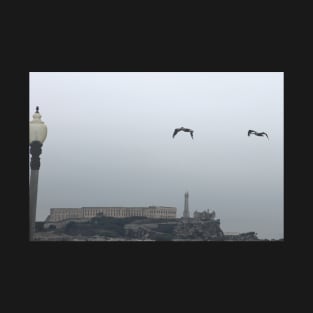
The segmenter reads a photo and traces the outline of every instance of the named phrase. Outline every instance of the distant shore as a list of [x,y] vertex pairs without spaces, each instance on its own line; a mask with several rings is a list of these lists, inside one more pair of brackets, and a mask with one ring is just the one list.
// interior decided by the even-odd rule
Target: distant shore
[[[137,242],[155,242],[158,240],[146,239],[133,239],[120,237],[116,238],[111,237],[105,237],[97,235],[95,236],[73,236],[65,234],[58,234],[47,232],[37,232],[34,236],[34,241],[90,241],[104,241],[113,242],[111,241],[118,242],[130,241]],[[171,241],[188,242],[212,241],[218,241],[216,240],[202,240],[192,239],[188,240],[184,239],[176,239],[172,240],[167,241],[169,242]],[[257,241],[282,241],[285,239],[258,239]],[[250,240],[223,239],[225,240],[217,240],[220,241],[252,241]]]

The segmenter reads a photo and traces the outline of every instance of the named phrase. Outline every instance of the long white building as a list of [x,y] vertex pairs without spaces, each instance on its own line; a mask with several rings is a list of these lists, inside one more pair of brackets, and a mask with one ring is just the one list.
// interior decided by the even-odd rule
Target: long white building
[[70,219],[87,219],[92,218],[98,215],[120,218],[136,216],[140,217],[155,218],[167,219],[176,218],[176,214],[177,210],[176,207],[154,206],[150,206],[148,207],[93,207],[71,208],[51,208],[50,213],[45,222],[48,223],[55,222],[59,222]]

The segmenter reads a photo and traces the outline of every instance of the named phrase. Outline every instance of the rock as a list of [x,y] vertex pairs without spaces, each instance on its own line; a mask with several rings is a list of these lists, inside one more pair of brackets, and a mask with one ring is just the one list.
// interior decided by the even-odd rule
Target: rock
[[219,220],[209,219],[191,219],[186,223],[183,219],[174,230],[175,238],[180,239],[184,239],[189,240],[187,239],[198,240],[222,240],[224,236],[222,229],[221,231]]

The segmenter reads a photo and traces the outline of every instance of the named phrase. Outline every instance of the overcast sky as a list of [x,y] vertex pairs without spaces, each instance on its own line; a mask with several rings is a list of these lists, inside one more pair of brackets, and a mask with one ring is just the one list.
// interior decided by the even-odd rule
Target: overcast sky
[[[283,73],[225,72],[204,73],[182,72],[96,73],[74,72],[31,72],[30,77],[30,121],[38,104],[42,118],[48,128],[48,134],[42,150],[39,178],[36,220],[43,222],[53,207],[76,208],[86,206],[139,206],[160,205],[177,207],[177,217],[181,217],[184,209],[184,192],[189,191],[189,211],[215,210],[216,218],[220,218],[222,230],[238,232],[256,231],[260,238],[283,238],[283,122]],[[173,140],[172,133],[180,125],[194,130],[194,140],[186,133],[180,132]],[[246,136],[249,129],[268,132],[269,137]]]

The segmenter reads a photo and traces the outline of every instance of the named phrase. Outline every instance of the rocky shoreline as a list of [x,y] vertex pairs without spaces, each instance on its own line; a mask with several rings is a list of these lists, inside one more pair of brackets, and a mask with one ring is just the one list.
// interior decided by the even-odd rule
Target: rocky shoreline
[[96,217],[86,221],[69,221],[63,224],[61,228],[49,229],[39,229],[34,235],[34,241],[115,241],[147,241],[151,242],[160,241],[253,241],[281,241],[284,239],[258,239],[256,232],[237,233],[224,233],[220,226],[220,220],[215,218],[215,212],[208,211],[196,212],[193,218],[182,218],[163,220],[144,218],[115,218],[102,216]]
[[[89,236],[91,237],[82,236],[57,235],[56,234],[44,232],[45,233],[35,233],[34,241],[72,241],[76,242],[89,241],[123,242],[158,242],[158,240],[148,239],[143,239],[125,238],[121,237],[113,238],[107,238],[100,236]],[[283,239],[243,239],[239,236],[238,238],[224,238],[219,240],[213,239],[208,239],[204,240],[198,239],[174,239],[169,241],[180,242],[199,242],[208,241],[206,242],[213,241],[283,241]]]

